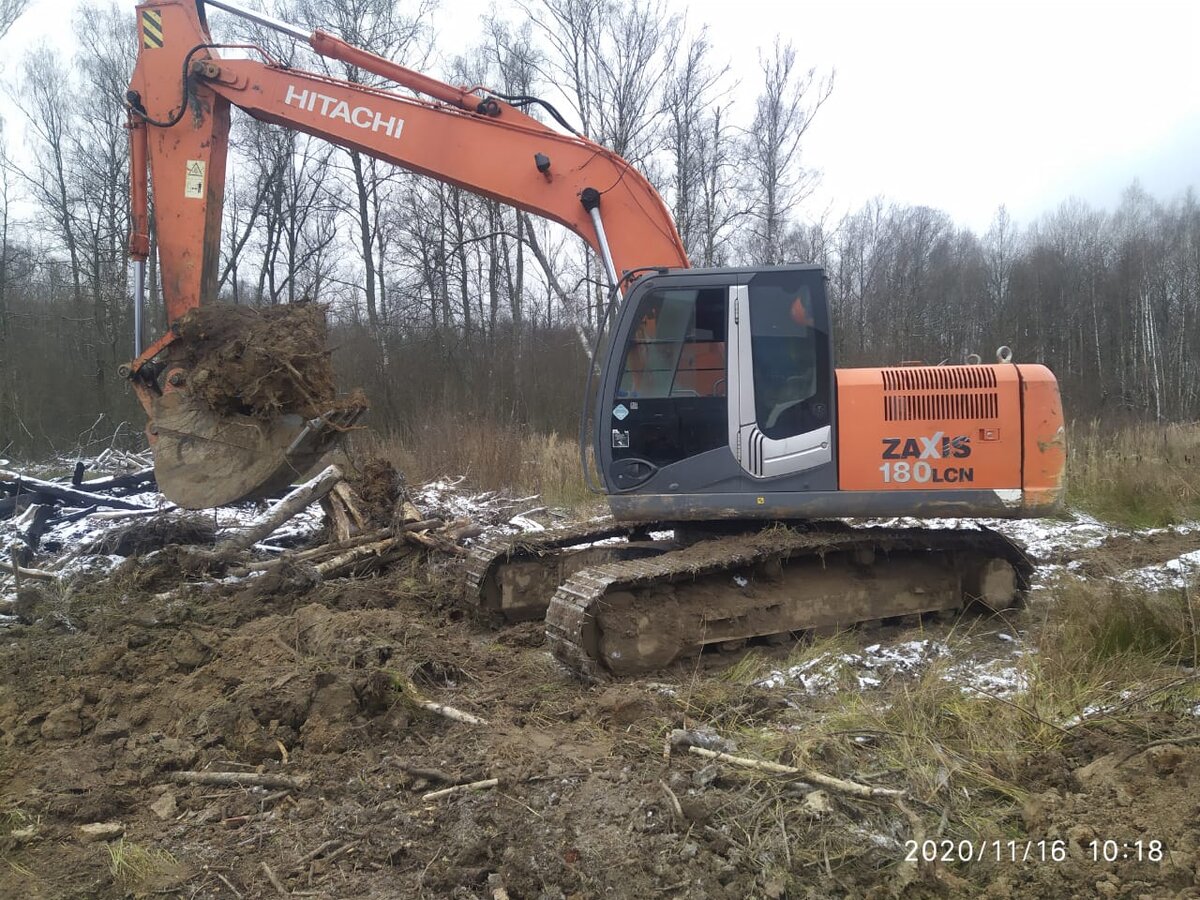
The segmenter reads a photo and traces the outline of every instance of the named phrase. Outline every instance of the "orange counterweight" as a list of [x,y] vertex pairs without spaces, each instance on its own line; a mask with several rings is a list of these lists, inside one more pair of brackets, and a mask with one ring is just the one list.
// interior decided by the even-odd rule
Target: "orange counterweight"
[[845,491],[994,490],[1006,504],[1031,513],[1053,509],[1061,498],[1065,460],[1062,413],[1057,382],[1043,365],[906,366],[905,367],[838,370],[839,488]]

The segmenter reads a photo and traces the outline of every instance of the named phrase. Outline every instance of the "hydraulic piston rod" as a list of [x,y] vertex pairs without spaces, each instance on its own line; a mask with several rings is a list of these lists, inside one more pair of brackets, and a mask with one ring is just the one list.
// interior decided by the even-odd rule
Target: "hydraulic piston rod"
[[618,283],[618,277],[600,212],[600,192],[593,188],[586,188],[581,193],[581,202],[589,214],[596,232],[600,253],[610,288],[615,288]]

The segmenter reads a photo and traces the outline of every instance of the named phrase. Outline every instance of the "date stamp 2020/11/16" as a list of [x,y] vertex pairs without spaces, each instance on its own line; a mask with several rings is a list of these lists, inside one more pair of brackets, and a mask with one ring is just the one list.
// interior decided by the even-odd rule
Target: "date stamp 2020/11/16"
[[[925,862],[964,863],[989,861],[999,863],[1053,863],[1066,861],[1071,855],[1071,844],[1064,839],[1031,841],[1005,840],[961,840],[941,839],[920,841],[910,840],[905,842],[905,860],[909,862]],[[1164,860],[1166,852],[1163,842],[1156,839],[1125,841],[1096,839],[1077,845],[1082,851],[1082,860],[1093,862],[1118,862],[1123,861],[1160,863]],[[1077,850],[1075,858],[1080,858]]]

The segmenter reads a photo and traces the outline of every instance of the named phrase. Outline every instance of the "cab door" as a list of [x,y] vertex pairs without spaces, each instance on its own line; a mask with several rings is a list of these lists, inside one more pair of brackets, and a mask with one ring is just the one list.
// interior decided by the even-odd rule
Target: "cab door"
[[830,463],[834,457],[832,344],[822,270],[815,268],[781,268],[758,271],[742,285],[731,288],[728,365],[735,388],[728,411],[730,447],[743,471],[757,479],[800,474]]
[[636,489],[664,470],[680,474],[669,481],[680,488],[704,481],[701,473],[680,471],[680,464],[728,446],[728,370],[726,360],[728,342],[729,278],[717,280],[689,275],[648,279],[631,300],[631,314],[615,334],[616,351],[609,364],[615,376],[606,384],[598,417],[603,426],[597,455],[611,490],[624,491]]

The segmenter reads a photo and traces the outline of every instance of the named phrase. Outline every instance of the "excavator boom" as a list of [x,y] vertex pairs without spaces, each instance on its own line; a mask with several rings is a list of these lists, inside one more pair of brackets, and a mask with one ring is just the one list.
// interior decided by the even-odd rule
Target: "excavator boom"
[[[316,419],[282,415],[267,423],[215,414],[192,394],[176,326],[193,309],[216,299],[230,111],[235,106],[257,119],[297,130],[558,222],[579,235],[599,253],[614,284],[622,271],[645,267],[687,267],[687,256],[668,210],[651,184],[624,159],[583,136],[560,133],[498,98],[447,85],[319,31],[311,34],[224,1],[214,4],[307,41],[315,52],[370,72],[429,99],[420,98],[284,66],[256,47],[230,46],[249,58],[224,58],[208,30],[203,7],[192,0],[159,0],[137,6],[141,49],[128,93],[132,172],[132,257],[140,268],[150,250],[146,178],[151,178],[164,302],[171,330],[138,354],[127,370],[149,416],[160,486],[170,499],[191,508],[218,505],[271,490],[312,466],[356,417],[342,407]],[[603,218],[620,226],[605,232]]]

